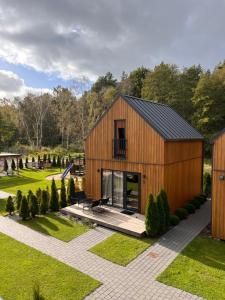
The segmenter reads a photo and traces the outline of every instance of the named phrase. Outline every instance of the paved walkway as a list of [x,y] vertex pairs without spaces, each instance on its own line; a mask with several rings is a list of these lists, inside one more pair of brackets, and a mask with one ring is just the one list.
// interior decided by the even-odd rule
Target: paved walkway
[[4,199],[8,198],[11,194],[11,196],[15,196],[16,195],[12,194],[2,191],[0,191],[0,199]]
[[98,227],[84,234],[68,243],[63,242],[51,237],[32,230],[8,218],[0,217],[0,231],[19,241],[24,243],[61,261],[97,279],[103,283],[99,288],[85,299],[171,299],[201,299],[196,296],[175,288],[167,286],[156,281],[155,277],[163,271],[175,258],[179,253],[210,221],[210,202],[206,202],[201,209],[160,238],[153,246],[149,248],[133,261],[126,267],[119,266],[101,258],[92,253],[86,251],[96,244],[102,241],[114,232],[104,228]]

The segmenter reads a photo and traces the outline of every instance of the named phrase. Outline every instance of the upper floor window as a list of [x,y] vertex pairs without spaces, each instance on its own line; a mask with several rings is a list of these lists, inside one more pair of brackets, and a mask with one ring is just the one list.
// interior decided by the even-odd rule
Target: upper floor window
[[125,159],[126,157],[126,149],[127,145],[126,140],[126,121],[124,120],[115,120],[114,123],[114,134],[113,147],[114,151],[113,152],[114,158],[121,159]]

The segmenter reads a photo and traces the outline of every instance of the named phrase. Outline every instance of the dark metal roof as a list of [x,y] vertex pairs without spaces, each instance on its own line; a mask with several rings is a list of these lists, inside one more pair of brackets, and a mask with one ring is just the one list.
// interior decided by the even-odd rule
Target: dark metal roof
[[134,97],[125,95],[120,95],[153,129],[154,129],[166,140],[204,140],[203,136],[186,121],[177,113],[173,109],[167,105]]

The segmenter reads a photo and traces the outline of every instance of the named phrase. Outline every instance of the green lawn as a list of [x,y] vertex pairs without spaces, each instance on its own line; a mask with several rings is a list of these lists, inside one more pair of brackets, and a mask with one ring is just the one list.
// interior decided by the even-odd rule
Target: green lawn
[[97,288],[100,284],[99,282],[84,274],[79,271],[68,266],[54,259],[7,236],[0,233],[0,247],[1,259],[0,276],[1,280],[0,289],[0,296],[7,300],[15,299],[16,300],[28,300],[32,299],[32,289],[35,283],[39,283],[41,292],[46,300],[67,300],[82,299],[87,295]]
[[0,215],[5,215],[6,214],[5,210],[6,206],[6,199],[0,199]]
[[67,242],[88,231],[89,227],[86,225],[81,224],[74,221],[72,221],[64,217],[61,217],[56,214],[52,213],[48,213],[47,215],[43,216],[37,216],[33,219],[24,221],[20,221],[18,222],[30,228],[43,233],[64,241]]
[[[0,190],[14,194],[16,194],[17,190],[20,189],[23,193],[27,193],[31,189],[34,193],[40,186],[41,190],[46,188],[46,186],[51,186],[51,181],[44,179],[47,177],[46,176],[54,174],[60,173],[60,169],[50,169],[42,170],[28,169],[24,169],[19,171],[19,175],[1,177],[0,180]],[[58,187],[60,186],[60,182],[59,179],[56,183]]]
[[111,236],[102,242],[93,247],[89,251],[95,254],[108,260],[120,265],[125,266],[145,250],[156,240],[148,238],[141,238],[143,239],[132,237],[124,234],[116,233]]
[[157,279],[159,281],[165,284],[178,288],[207,299],[220,300],[225,299],[225,242],[218,241],[204,236],[199,236],[189,244],[175,260]]

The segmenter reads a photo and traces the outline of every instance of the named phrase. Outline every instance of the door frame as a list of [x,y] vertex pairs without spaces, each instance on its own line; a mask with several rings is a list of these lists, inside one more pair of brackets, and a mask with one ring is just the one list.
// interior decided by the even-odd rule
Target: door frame
[[[112,173],[112,204],[107,204],[110,206],[137,212],[138,213],[140,213],[141,207],[141,173],[137,172],[133,172],[127,171],[118,170],[106,168],[107,169],[102,168],[101,171],[101,182],[100,180],[101,188],[101,197],[103,197],[103,172],[104,170],[113,172]],[[127,179],[126,181],[127,175],[128,173],[133,174],[138,176],[138,205],[137,210],[135,209],[127,208]],[[122,208],[116,205],[115,206],[113,202],[114,190],[114,175],[113,177],[114,171],[122,172],[123,174],[123,206]]]

